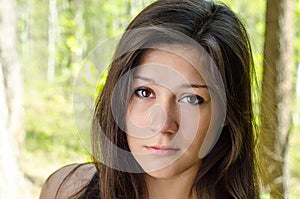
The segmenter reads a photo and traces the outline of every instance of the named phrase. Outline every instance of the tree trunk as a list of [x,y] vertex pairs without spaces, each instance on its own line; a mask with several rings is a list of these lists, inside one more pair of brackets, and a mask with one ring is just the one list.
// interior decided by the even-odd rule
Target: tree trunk
[[291,126],[292,72],[293,64],[293,50],[292,46],[293,30],[293,0],[267,0],[266,23],[265,37],[264,54],[264,66],[262,86],[261,116],[260,155],[263,166],[267,171],[262,171],[269,174],[263,177],[263,182],[269,189],[271,197],[275,199],[280,198],[287,198],[287,156],[289,137]]
[[49,22],[48,29],[48,64],[47,77],[48,81],[52,81],[54,79],[55,75],[55,70],[56,60],[55,56],[56,50],[56,46],[55,44],[57,40],[58,31],[57,30],[59,25],[58,24],[58,15],[56,3],[56,0],[49,0],[49,14],[48,18]]
[[[17,25],[15,0],[0,0],[0,77],[0,152],[0,199],[9,198],[14,199],[21,198],[20,190],[24,182],[22,174],[19,168],[18,160],[20,143],[23,143],[24,134],[22,116],[23,111],[22,106],[23,101],[21,68],[17,50],[17,40],[16,29]],[[22,198],[24,198],[23,192],[22,194]]]

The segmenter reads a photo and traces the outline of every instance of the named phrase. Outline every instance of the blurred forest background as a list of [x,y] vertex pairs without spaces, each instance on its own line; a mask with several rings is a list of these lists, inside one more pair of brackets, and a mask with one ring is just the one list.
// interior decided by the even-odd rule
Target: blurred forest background
[[[0,0],[0,69],[0,80],[6,83],[0,83],[0,180],[0,198],[38,198],[42,184],[51,173],[64,165],[79,162],[85,162],[90,160],[89,151],[81,141],[74,118],[73,105],[73,85],[88,53],[104,40],[122,32],[130,21],[142,9],[154,0],[35,0]],[[279,47],[269,48],[274,52],[291,52],[280,62],[282,68],[273,69],[281,74],[280,78],[284,81],[285,70],[289,82],[287,87],[289,92],[285,99],[289,99],[275,108],[279,110],[283,109],[289,112],[281,112],[283,124],[278,121],[279,134],[273,136],[274,140],[280,140],[280,144],[273,143],[278,152],[263,154],[269,150],[259,147],[261,157],[271,156],[273,160],[266,159],[270,165],[280,164],[268,170],[275,175],[264,179],[261,184],[273,184],[262,189],[265,198],[300,198],[300,91],[300,0],[268,0],[274,4],[286,2],[287,9],[280,9],[285,13],[294,13],[287,17],[285,21],[281,19],[281,25],[290,24],[292,26],[279,30],[280,38],[288,38],[279,41]],[[224,0],[240,17],[246,25],[252,44],[259,86],[265,80],[264,76],[271,72],[263,72],[269,66],[263,61],[268,55],[268,50],[264,49],[269,37],[269,43],[277,40],[271,36],[276,36],[276,29],[270,29],[271,35],[266,33],[266,18],[267,0]],[[272,130],[268,124],[273,124],[271,118],[266,122],[258,117],[260,106],[264,112],[263,106],[259,105],[264,95],[264,90],[272,90],[276,93],[279,89],[272,82],[266,85],[270,87],[255,90],[257,123]],[[281,197],[271,192],[278,183],[282,188],[275,188],[280,192]],[[270,16],[275,16],[274,12],[269,12]],[[286,15],[277,13],[281,18]],[[284,168],[277,172],[275,168]],[[5,64],[11,66],[5,69]],[[282,134],[284,128],[288,129]],[[270,94],[269,99],[274,95]]]

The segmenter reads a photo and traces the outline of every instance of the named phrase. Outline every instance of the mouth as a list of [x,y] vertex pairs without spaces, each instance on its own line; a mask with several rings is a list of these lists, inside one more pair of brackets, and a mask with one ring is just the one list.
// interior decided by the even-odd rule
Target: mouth
[[172,155],[178,152],[180,149],[178,148],[166,146],[153,145],[151,146],[145,146],[145,147],[151,154],[165,156]]

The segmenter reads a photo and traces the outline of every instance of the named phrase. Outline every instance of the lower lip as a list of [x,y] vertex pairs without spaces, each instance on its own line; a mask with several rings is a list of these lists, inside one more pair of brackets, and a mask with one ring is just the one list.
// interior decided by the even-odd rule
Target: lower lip
[[169,148],[163,149],[165,148],[149,147],[145,147],[147,150],[151,152],[151,154],[165,156],[172,155],[178,152],[180,150],[178,149]]

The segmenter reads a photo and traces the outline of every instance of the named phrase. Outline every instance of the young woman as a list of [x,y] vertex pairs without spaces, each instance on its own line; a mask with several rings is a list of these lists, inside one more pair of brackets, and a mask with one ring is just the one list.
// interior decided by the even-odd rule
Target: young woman
[[48,178],[42,190],[40,198],[61,198],[148,199],[162,198],[179,199],[212,199],[221,198],[250,199],[259,198],[255,160],[255,140],[251,96],[251,73],[253,65],[250,44],[244,27],[238,18],[227,6],[204,0],[158,0],[143,10],[128,26],[119,43],[104,87],[96,103],[93,121],[93,164],[70,165],[58,170]]

